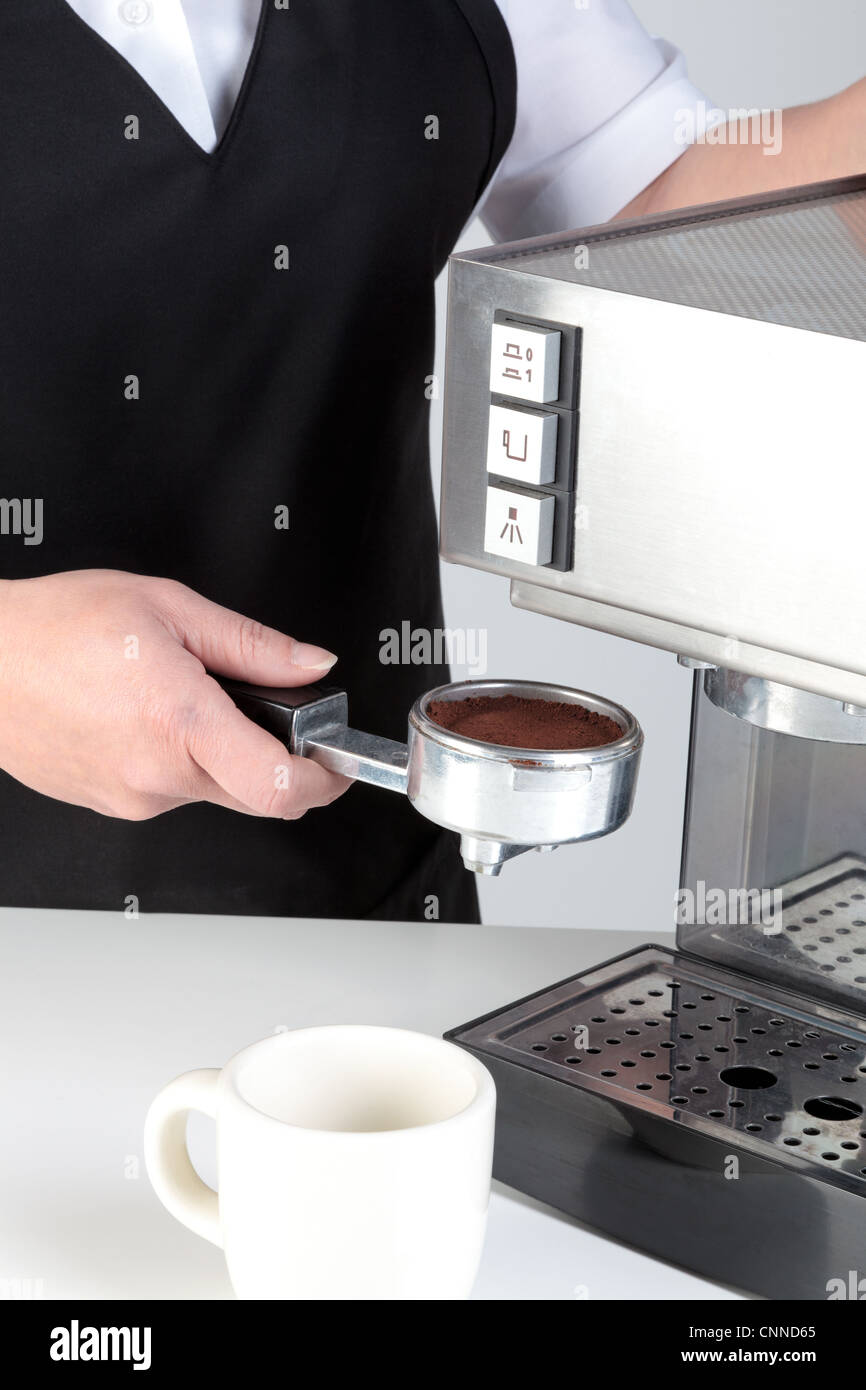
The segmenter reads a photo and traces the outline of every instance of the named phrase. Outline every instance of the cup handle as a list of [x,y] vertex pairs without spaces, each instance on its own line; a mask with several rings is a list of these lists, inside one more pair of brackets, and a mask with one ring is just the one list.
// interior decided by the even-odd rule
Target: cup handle
[[216,1086],[220,1073],[218,1067],[191,1071],[176,1078],[160,1091],[149,1108],[144,1127],[144,1149],[146,1170],[158,1197],[173,1216],[193,1231],[218,1246],[222,1245],[220,1229],[218,1195],[196,1174],[189,1157],[186,1140],[186,1123],[189,1112],[194,1109],[216,1119]]

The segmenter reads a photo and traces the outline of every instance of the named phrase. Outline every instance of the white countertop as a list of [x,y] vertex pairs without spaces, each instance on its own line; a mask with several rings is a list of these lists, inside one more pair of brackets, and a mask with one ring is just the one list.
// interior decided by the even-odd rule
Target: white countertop
[[[0,909],[0,1280],[29,1280],[45,1298],[231,1298],[222,1253],[179,1225],[158,1203],[143,1169],[142,1124],[150,1099],[172,1076],[191,1068],[220,1065],[243,1046],[283,1026],[366,1022],[440,1033],[647,940],[643,933],[213,917],[145,916],[131,921],[118,914]],[[481,1299],[719,1299],[739,1296],[601,1236],[563,1215],[497,1184],[491,1206],[488,1239],[474,1297]],[[190,1149],[203,1176],[214,1182],[212,1122],[194,1116],[190,1124]]]

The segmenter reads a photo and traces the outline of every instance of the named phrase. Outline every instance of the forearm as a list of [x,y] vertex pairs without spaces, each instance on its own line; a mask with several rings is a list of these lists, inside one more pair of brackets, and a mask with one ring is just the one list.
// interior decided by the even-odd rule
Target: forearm
[[866,77],[839,94],[814,104],[787,109],[774,118],[780,124],[774,133],[778,154],[766,142],[735,143],[736,137],[743,138],[744,127],[728,126],[724,143],[696,143],[616,215],[622,218],[653,214],[672,209],[745,196],[866,171]]

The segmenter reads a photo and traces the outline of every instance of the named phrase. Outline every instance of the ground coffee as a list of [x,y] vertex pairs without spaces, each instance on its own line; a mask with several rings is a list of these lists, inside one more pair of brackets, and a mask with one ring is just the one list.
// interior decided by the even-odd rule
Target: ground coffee
[[508,747],[554,750],[586,749],[606,745],[622,737],[623,731],[613,719],[575,704],[544,699],[506,695],[502,696],[474,696],[459,700],[432,701],[428,707],[429,716],[443,728],[465,736]]

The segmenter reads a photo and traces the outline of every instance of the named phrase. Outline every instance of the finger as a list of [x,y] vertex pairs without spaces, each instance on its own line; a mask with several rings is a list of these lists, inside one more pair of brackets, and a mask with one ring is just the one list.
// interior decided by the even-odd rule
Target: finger
[[[168,777],[168,786],[158,793],[148,792],[141,794],[153,809],[151,814],[159,814],[177,807],[209,802],[240,813],[251,815],[257,814],[221,788],[195,761],[188,753],[184,766],[173,770]],[[107,814],[114,814],[108,807],[93,804],[91,808]]]
[[210,601],[183,585],[173,588],[170,617],[180,640],[208,669],[222,675],[268,686],[293,686],[306,684],[322,678],[337,661],[336,655],[322,647],[302,642]]
[[310,760],[291,755],[280,741],[247,719],[224,692],[212,683],[214,688],[202,715],[188,734],[188,751],[198,765],[224,793],[253,814],[291,820],[311,807],[327,805],[351,785],[349,780],[328,771]]
[[261,815],[227,793],[205,772],[196,765],[196,794],[192,796],[185,796],[176,803],[186,805],[207,802],[235,812],[255,817]]

